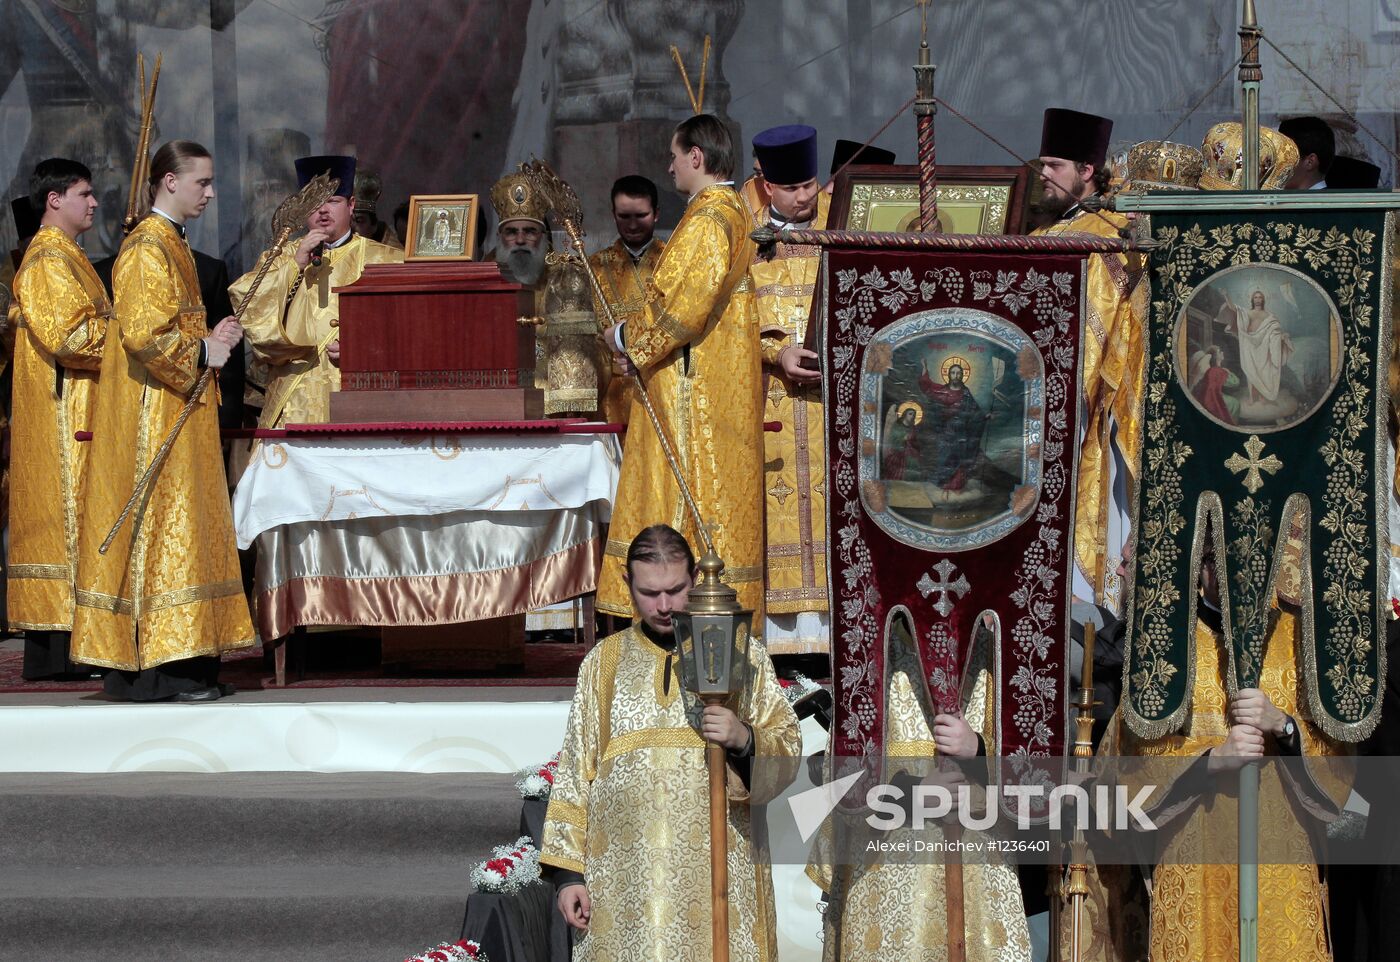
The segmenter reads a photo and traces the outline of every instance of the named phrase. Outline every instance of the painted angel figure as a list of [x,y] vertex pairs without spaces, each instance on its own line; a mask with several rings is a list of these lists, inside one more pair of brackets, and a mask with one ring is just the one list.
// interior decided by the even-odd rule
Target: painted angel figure
[[897,405],[891,405],[887,411],[883,436],[882,477],[887,480],[915,480],[920,458],[917,429],[923,417],[923,407],[914,401],[906,401]]
[[1209,349],[1198,351],[1192,356],[1190,387],[1193,395],[1209,413],[1224,423],[1231,425],[1237,424],[1240,414],[1239,400],[1232,392],[1238,389],[1241,383],[1237,375],[1225,365],[1224,352],[1218,345],[1213,345]]
[[1225,295],[1225,304],[1216,317],[1226,322],[1225,333],[1236,335],[1238,342],[1241,368],[1250,392],[1250,400],[1274,402],[1278,398],[1281,373],[1294,351],[1293,343],[1278,317],[1266,308],[1266,298],[1261,290],[1252,292],[1250,308],[1244,311],[1232,302],[1227,291]]

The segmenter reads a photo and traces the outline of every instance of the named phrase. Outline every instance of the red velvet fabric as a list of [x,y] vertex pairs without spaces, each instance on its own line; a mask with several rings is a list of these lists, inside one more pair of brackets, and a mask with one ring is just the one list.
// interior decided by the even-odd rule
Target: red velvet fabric
[[[840,757],[876,762],[884,752],[885,700],[891,617],[904,608],[911,623],[931,700],[938,710],[954,709],[975,626],[984,610],[998,618],[995,652],[999,713],[995,754],[1055,755],[1063,753],[1068,705],[1066,654],[1073,555],[1071,545],[1078,424],[1078,381],[1085,256],[1076,254],[919,252],[829,249],[825,262],[823,367],[826,373],[828,539],[833,615],[834,752]],[[1042,473],[1037,495],[1011,496],[1021,523],[980,546],[943,543],[937,548],[883,528],[875,516],[890,517],[881,499],[930,457],[931,430],[912,440],[894,437],[883,452],[879,434],[899,396],[862,394],[862,382],[879,373],[884,392],[899,369],[891,358],[917,338],[880,344],[890,325],[922,322],[919,315],[948,308],[973,309],[993,316],[1027,334],[1044,367],[1038,403],[1017,393],[1012,411],[1040,405]],[[935,383],[920,401],[926,418],[947,416],[958,388]],[[970,482],[966,461],[940,487],[956,493]],[[1018,353],[1014,362],[1024,385],[1036,382],[1035,365]],[[987,377],[993,366],[982,359],[978,376]],[[872,464],[880,465],[881,478],[870,478]],[[932,317],[940,331],[946,312]],[[990,459],[983,434],[983,464]]]

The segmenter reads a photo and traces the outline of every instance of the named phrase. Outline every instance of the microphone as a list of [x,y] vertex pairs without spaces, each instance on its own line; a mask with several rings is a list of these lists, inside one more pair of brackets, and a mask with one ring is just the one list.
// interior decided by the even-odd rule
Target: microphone
[[311,265],[318,268],[322,266],[323,260],[323,256],[325,249],[325,242],[323,241],[315,246],[311,253]]

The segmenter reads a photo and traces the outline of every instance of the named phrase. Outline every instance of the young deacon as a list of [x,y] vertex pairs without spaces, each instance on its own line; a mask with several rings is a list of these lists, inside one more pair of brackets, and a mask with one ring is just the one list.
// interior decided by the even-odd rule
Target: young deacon
[[76,240],[92,226],[97,204],[88,167],[71,159],[53,158],[40,162],[31,177],[29,202],[40,215],[40,227],[29,244],[15,279],[9,325],[15,336],[12,399],[11,459],[19,469],[12,474],[7,610],[10,628],[25,631],[24,678],[34,680],[69,674],[69,645],[74,615],[74,577],[89,444],[76,442],[75,431],[89,429],[111,307],[103,285]]

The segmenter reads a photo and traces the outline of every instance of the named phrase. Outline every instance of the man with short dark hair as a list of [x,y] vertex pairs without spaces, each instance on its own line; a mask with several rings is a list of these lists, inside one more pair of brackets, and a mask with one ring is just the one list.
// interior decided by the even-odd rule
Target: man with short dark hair
[[630,627],[600,642],[582,662],[544,825],[540,862],[553,869],[559,909],[570,925],[584,933],[575,949],[574,962],[601,962],[639,957],[676,959],[709,958],[710,939],[708,782],[705,755],[707,741],[725,746],[730,771],[728,816],[731,865],[746,866],[729,877],[730,946],[734,962],[776,959],[776,930],[771,873],[757,854],[751,826],[749,784],[754,758],[795,757],[800,751],[799,723],[776,681],[770,658],[759,641],[750,642],[747,687],[726,705],[705,706],[682,692],[675,657],[674,613],[684,608],[697,571],[690,546],[675,528],[655,524],[640,531],[625,549],[625,581],[637,619]]
[[1326,178],[1335,158],[1335,133],[1325,121],[1314,115],[1283,120],[1278,127],[1279,132],[1293,141],[1298,147],[1300,158],[1291,175],[1284,185],[1286,190],[1318,190],[1327,188]]
[[111,307],[105,289],[76,240],[91,227],[98,205],[87,166],[73,160],[54,158],[39,162],[31,178],[29,202],[40,223],[15,277],[9,324],[15,335],[11,459],[20,469],[12,473],[7,613],[10,628],[25,631],[23,678],[30,680],[64,677],[73,671],[68,658],[75,604],[73,575],[77,562],[77,535],[86,478],[87,445],[75,441],[74,431],[89,429]]
[[[613,320],[620,323],[630,320],[642,311],[648,287],[665,248],[665,242],[655,237],[659,197],[656,185],[650,179],[637,175],[626,175],[613,184],[611,200],[618,237],[614,243],[591,256],[589,260],[597,276]],[[606,421],[627,424],[633,398],[631,392],[632,379],[614,373],[603,402],[602,415]],[[601,323],[609,316],[595,292],[595,312]]]
[[[741,606],[755,611],[754,625],[762,625],[762,428],[761,359],[753,325],[753,294],[748,272],[755,248],[749,236],[752,218],[731,182],[735,156],[727,127],[712,115],[697,115],[676,126],[671,143],[671,171],[676,188],[690,197],[685,213],[666,246],[641,313],[606,330],[602,337],[625,374],[638,371],[717,551],[726,563],[725,581],[737,590]],[[599,610],[626,617],[633,613],[622,566],[631,538],[654,518],[669,518],[697,541],[701,539],[648,416],[634,404],[610,536],[606,546],[598,597]]]

